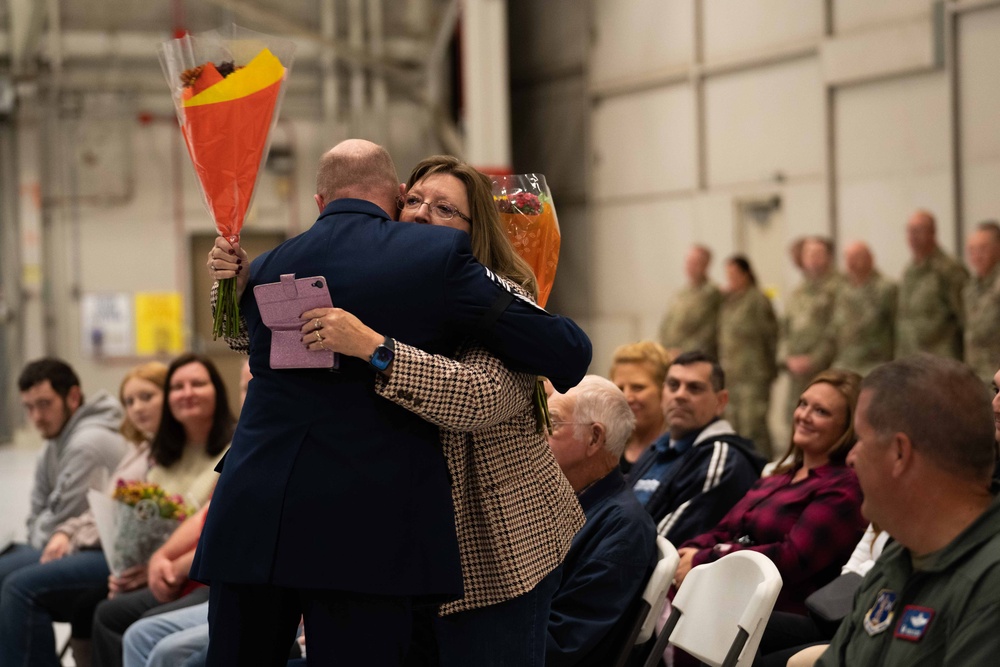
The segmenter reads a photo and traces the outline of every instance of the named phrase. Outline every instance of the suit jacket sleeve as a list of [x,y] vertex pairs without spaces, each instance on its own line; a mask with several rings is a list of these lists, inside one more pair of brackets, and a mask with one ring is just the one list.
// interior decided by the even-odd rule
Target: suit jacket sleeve
[[476,261],[472,254],[467,235],[456,235],[447,270],[445,293],[450,302],[453,324],[459,329],[472,335],[506,363],[512,370],[547,377],[557,390],[564,392],[578,383],[586,373],[591,360],[592,349],[590,340],[580,327],[570,319],[549,313],[526,298],[517,296],[505,286],[501,280]]
[[510,372],[500,360],[481,347],[475,346],[464,349],[458,361],[439,355],[433,355],[397,341],[396,351],[391,374],[387,379],[380,374],[376,376],[376,392],[437,426],[459,431],[473,431],[493,426],[527,409],[531,401],[534,376]]

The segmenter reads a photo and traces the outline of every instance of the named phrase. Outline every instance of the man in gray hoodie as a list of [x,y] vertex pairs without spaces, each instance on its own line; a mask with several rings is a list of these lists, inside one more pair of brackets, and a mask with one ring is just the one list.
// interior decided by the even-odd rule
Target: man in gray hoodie
[[123,416],[122,407],[116,398],[101,390],[93,401],[85,402],[77,375],[69,365],[59,359],[45,358],[28,363],[18,380],[22,403],[30,420],[46,440],[37,464],[31,498],[31,508],[27,523],[27,544],[13,544],[0,557],[0,585],[10,572],[39,561],[42,551],[56,526],[68,519],[82,514],[88,507],[86,496],[88,489],[104,489],[110,475],[126,452],[128,444],[119,431]]

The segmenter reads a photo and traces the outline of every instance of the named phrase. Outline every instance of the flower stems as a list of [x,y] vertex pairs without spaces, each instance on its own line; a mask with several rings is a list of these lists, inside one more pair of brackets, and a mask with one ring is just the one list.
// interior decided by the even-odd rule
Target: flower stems
[[543,434],[550,435],[553,430],[550,414],[548,409],[547,398],[543,381],[540,377],[535,382],[534,403],[536,420],[538,432]]
[[213,329],[213,340],[217,340],[219,336],[234,338],[238,336],[240,319],[236,277],[219,280],[218,297],[214,316]]

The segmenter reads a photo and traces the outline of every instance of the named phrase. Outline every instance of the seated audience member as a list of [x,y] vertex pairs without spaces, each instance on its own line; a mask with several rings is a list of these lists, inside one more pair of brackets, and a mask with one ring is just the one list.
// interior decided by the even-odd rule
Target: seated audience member
[[633,466],[629,476],[635,495],[658,524],[658,532],[676,545],[714,527],[736,502],[740,500],[759,478],[765,462],[754,451],[753,443],[737,435],[729,423],[721,417],[728,401],[724,372],[717,362],[700,352],[686,352],[677,357],[668,368],[663,394],[663,406],[669,431],[653,443]]
[[123,651],[124,667],[173,667],[179,665],[204,665],[209,641],[208,624],[208,601],[163,612],[157,607],[147,612],[138,620],[128,627],[123,636]]
[[[121,472],[125,478],[153,480],[169,493],[182,495],[187,503],[197,508],[208,500],[217,477],[214,468],[228,444],[235,419],[229,409],[225,386],[211,360],[187,353],[173,361],[160,380],[167,398],[159,397],[160,411],[147,462],[140,456]],[[133,567],[117,575],[110,574],[102,551],[78,553],[61,559],[24,568],[8,577],[0,594],[0,609],[19,608],[24,614],[5,614],[0,629],[0,642],[17,656],[12,664],[22,660],[42,661],[48,657],[52,643],[50,618],[69,620],[73,626],[74,649],[83,649],[75,655],[86,655],[84,639],[90,639],[94,609],[102,599],[145,587],[148,573],[145,565]],[[123,395],[123,399],[135,406],[135,401]],[[151,387],[139,385],[140,394]],[[127,382],[122,391],[131,387]]]
[[863,513],[894,537],[861,584],[852,610],[817,663],[821,667],[856,665],[993,665],[1000,653],[997,612],[1000,607],[1000,501],[990,493],[990,481],[996,458],[996,421],[981,381],[967,366],[942,358],[920,355],[885,364],[872,371],[864,381],[855,422],[859,442],[847,460],[855,470],[864,493]]
[[[189,667],[204,665],[209,641],[208,626],[208,601],[162,612],[160,607],[154,607],[127,628],[122,638],[124,667],[173,667],[178,665]],[[239,405],[242,407],[252,375],[247,360],[241,369]],[[150,587],[159,602],[171,601],[171,596],[164,592],[163,577],[160,584]],[[199,520],[190,527],[199,531],[204,520]],[[196,542],[198,536],[192,532],[190,537]],[[182,580],[187,578],[188,574],[185,570]]]
[[[183,522],[167,541],[150,557],[148,587],[116,595],[100,603],[94,614],[94,656],[97,667],[105,667],[123,664],[122,634],[136,621],[160,614],[199,608],[203,603],[207,619],[208,588],[189,580],[190,566],[203,528],[209,503]],[[196,644],[190,653],[199,650]]]
[[46,441],[37,463],[31,495],[31,508],[27,523],[27,544],[12,544],[0,557],[0,586],[10,573],[29,565],[37,564],[56,527],[88,510],[86,495],[90,489],[102,489],[115,468],[128,451],[128,443],[119,431],[124,416],[120,403],[105,391],[100,391],[93,400],[85,402],[78,376],[69,365],[58,359],[44,358],[26,364],[18,379],[21,400],[29,419]]
[[[152,444],[152,454],[158,462],[166,462],[150,471],[147,480],[156,482],[169,491],[177,488],[190,504],[200,508],[211,495],[218,476],[214,469],[228,447],[236,421],[229,407],[227,389],[214,364],[200,355],[185,354],[171,362],[165,384],[167,395],[160,427]],[[177,590],[171,590],[172,600],[180,595],[180,587],[186,580],[196,541],[201,531],[201,523],[194,529],[188,527],[188,533],[194,533],[193,542],[188,545],[183,534],[175,540],[176,534],[190,524],[190,518],[174,534],[145,567],[134,568],[121,577],[110,577],[108,583],[108,599],[99,603],[93,615],[92,636],[95,662],[102,667],[122,665],[121,637],[127,627],[145,612],[163,602],[152,587],[146,588],[146,582],[171,570],[178,581]]]
[[[35,665],[58,665],[52,620],[72,620],[72,613],[86,584],[102,585],[110,574],[100,543],[94,514],[90,509],[61,523],[55,528],[38,561],[18,569],[5,579],[0,595],[0,665],[29,663]],[[149,440],[158,428],[163,398],[163,384],[168,367],[158,362],[149,362],[135,367],[126,374],[120,386],[119,399],[126,408],[119,430],[129,443],[129,450],[111,475],[106,491],[110,495],[119,479],[142,478],[149,467]],[[70,640],[76,665],[82,667],[89,665],[89,643],[83,640],[89,636],[89,624],[84,636],[73,635]]]
[[662,409],[662,398],[663,384],[670,361],[670,355],[661,345],[652,341],[642,341],[620,346],[615,350],[609,376],[610,380],[624,393],[635,418],[635,425],[627,443],[620,462],[622,473],[628,474],[633,464],[665,430],[665,420]]
[[855,441],[852,419],[858,396],[860,377],[855,373],[831,369],[817,375],[802,394],[793,418],[793,429],[790,446],[772,474],[758,481],[713,529],[686,542],[678,550],[681,558],[675,578],[679,586],[692,567],[715,560],[738,550],[753,550],[768,556],[776,565],[784,580],[775,610],[805,613],[804,599],[819,587],[835,579],[867,526],[860,512],[862,498],[857,476],[844,462]]
[[657,559],[654,523],[635,499],[616,464],[632,429],[633,416],[622,393],[608,380],[591,374],[565,394],[554,393],[548,401],[554,429],[548,440],[556,459],[577,494],[588,521],[575,537],[562,567],[560,585],[552,602],[547,642],[546,665],[609,665],[620,646],[608,639],[620,619],[643,589]]

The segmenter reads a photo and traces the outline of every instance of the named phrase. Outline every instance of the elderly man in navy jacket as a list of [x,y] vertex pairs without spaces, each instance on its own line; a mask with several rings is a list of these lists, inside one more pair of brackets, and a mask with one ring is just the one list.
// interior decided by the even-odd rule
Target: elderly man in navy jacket
[[[240,306],[248,327],[252,382],[213,500],[192,571],[194,578],[211,583],[209,665],[283,665],[301,613],[305,617],[311,658],[320,664],[399,665],[408,647],[412,601],[439,602],[460,596],[462,580],[447,471],[435,426],[374,393],[375,372],[390,362],[394,338],[434,353],[448,354],[464,336],[474,335],[514,369],[548,376],[564,389],[575,384],[586,371],[592,353],[589,339],[572,321],[548,313],[510,294],[473,258],[467,234],[452,229],[391,221],[397,187],[396,170],[386,150],[368,142],[350,139],[327,152],[320,163],[316,199],[321,215],[311,229],[253,260],[246,287],[277,282],[282,274],[326,277],[334,306],[345,308],[388,337],[367,362],[343,357],[339,370],[273,370],[269,364],[271,332],[263,323],[251,288],[243,290]],[[237,256],[219,266],[238,271]]]
[[551,606],[545,664],[551,667],[584,666],[602,667],[614,663],[617,651],[621,648],[620,621],[642,591],[656,563],[655,527],[653,521],[633,495],[617,465],[634,425],[634,417],[622,392],[607,379],[589,374],[576,387],[565,394],[552,394],[549,405],[554,428],[548,440],[554,456],[576,492],[587,519],[586,524],[576,535],[562,567],[560,584]]

